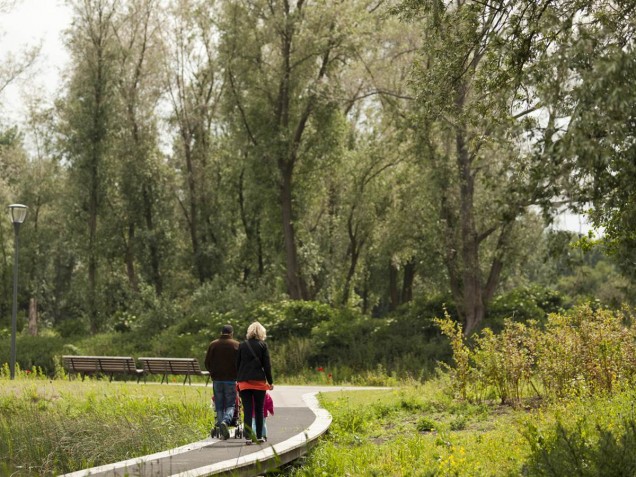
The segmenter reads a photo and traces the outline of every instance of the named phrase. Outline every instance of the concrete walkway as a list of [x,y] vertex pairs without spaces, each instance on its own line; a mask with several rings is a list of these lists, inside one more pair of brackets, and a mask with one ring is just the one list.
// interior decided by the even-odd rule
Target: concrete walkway
[[327,387],[309,386],[276,386],[271,393],[275,407],[275,414],[267,418],[268,440],[265,444],[246,445],[245,439],[233,439],[223,440],[208,438],[191,444],[167,451],[66,474],[61,477],[117,477],[132,476],[155,477],[198,477],[216,475],[253,476],[285,464],[303,455],[328,428],[331,423],[331,415],[320,407],[316,395],[320,392],[372,389],[380,388],[346,387],[331,386]]

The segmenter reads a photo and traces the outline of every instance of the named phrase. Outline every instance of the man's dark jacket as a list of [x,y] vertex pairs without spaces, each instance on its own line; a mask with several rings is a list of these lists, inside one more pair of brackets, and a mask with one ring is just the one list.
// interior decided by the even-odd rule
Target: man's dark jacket
[[237,375],[236,359],[239,346],[239,342],[235,340],[229,335],[222,335],[219,339],[212,341],[209,346],[205,359],[205,367],[210,373],[212,381],[236,381]]
[[[237,359],[237,368],[238,370],[237,381],[244,381],[255,380],[262,381],[266,380],[269,384],[273,384],[269,351],[266,342],[255,339],[244,341],[240,344]],[[253,351],[250,351],[250,346]]]

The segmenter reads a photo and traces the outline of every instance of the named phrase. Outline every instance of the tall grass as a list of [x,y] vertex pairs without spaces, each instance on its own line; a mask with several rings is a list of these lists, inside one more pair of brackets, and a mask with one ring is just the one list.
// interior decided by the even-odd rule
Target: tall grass
[[210,389],[186,386],[165,386],[102,382],[89,380],[85,382],[19,378],[14,381],[0,379],[0,462],[4,463],[3,475],[53,475],[113,462],[164,450],[205,438],[213,418],[209,405]]
[[551,314],[544,325],[531,322],[526,325],[506,320],[502,332],[495,334],[487,329],[473,338],[474,345],[470,347],[457,324],[448,318],[436,320],[442,331],[450,338],[455,366],[449,368],[457,395],[464,399],[477,400],[492,396],[499,398],[502,403],[520,404],[523,398],[534,396],[551,400],[561,400],[583,395],[591,396],[598,394],[619,392],[629,388],[636,382],[636,328],[626,323],[625,314],[607,310],[594,309],[589,306],[582,306],[563,314]]
[[328,434],[304,459],[278,473],[288,477],[338,476],[389,476],[394,477],[419,476],[537,476],[602,475],[606,477],[636,475],[636,455],[633,450],[636,434],[632,409],[636,391],[626,391],[613,396],[577,398],[564,403],[547,403],[544,407],[527,409],[490,403],[473,403],[452,399],[447,377],[443,376],[423,385],[412,383],[405,387],[388,391],[327,393],[321,396],[321,402],[333,416],[333,422]]

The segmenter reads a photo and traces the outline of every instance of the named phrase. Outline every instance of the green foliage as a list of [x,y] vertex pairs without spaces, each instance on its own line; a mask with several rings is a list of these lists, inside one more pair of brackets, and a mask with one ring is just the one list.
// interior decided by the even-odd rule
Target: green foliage
[[[16,337],[16,360],[21,369],[26,370],[31,370],[35,367],[39,368],[45,373],[52,376],[54,374],[57,363],[57,358],[63,354],[64,347],[66,340],[60,337],[51,336],[41,337],[23,336],[21,335]],[[9,355],[10,351],[9,346],[3,347],[0,350],[0,363],[9,363],[10,359]]]
[[592,203],[592,209],[588,211],[594,225],[604,230],[600,240],[615,256],[617,265],[628,275],[634,277],[635,238],[633,232],[636,216],[636,202],[634,148],[633,141],[636,134],[631,106],[635,98],[630,79],[636,71],[636,64],[632,45],[626,47],[625,39],[634,34],[634,23],[625,19],[631,17],[631,7],[628,2],[622,2],[614,6],[599,4],[590,9],[592,21],[586,21],[579,28],[578,34],[570,39],[564,52],[564,62],[571,79],[567,92],[571,115],[567,132],[563,138],[560,151],[564,159],[570,162],[573,172],[571,176],[571,194],[587,206]]
[[375,327],[374,320],[366,319],[361,315],[351,310],[341,309],[331,320],[320,323],[312,332],[312,336],[317,352],[314,356],[317,364],[333,364],[338,363],[343,364],[344,353],[346,349],[347,363],[351,366],[359,366],[364,363],[375,363],[375,349],[369,345],[369,339]]
[[75,352],[66,354],[105,356],[128,356],[137,357],[143,355],[147,355],[150,348],[151,337],[146,337],[141,333],[125,333],[111,332],[109,333],[103,333],[80,339],[76,339],[72,342]]
[[608,258],[589,264],[584,264],[576,268],[569,274],[559,277],[555,286],[565,294],[573,298],[574,303],[579,304],[595,300],[601,306],[619,309],[625,304],[634,304],[634,286],[625,276],[620,273],[617,268]]
[[555,290],[537,285],[532,286],[517,288],[507,293],[497,296],[490,305],[485,325],[496,331],[502,330],[505,318],[518,322],[526,323],[531,320],[542,322],[546,321],[548,314],[563,312],[566,308],[566,301],[562,294]]
[[[315,350],[309,362],[313,365],[331,365],[346,366],[358,371],[372,369],[377,365],[381,365],[390,373],[421,378],[428,376],[433,373],[438,360],[448,360],[450,356],[448,345],[441,340],[439,333],[433,325],[434,305],[419,303],[403,307],[394,313],[382,318],[370,318],[352,309],[342,308],[335,309],[331,319],[315,326],[312,332],[312,340]],[[342,351],[346,349],[346,356]]]
[[308,369],[308,365],[312,360],[312,355],[314,348],[312,341],[308,338],[297,338],[293,337],[279,344],[278,343],[272,346],[271,354],[272,364],[278,375],[286,377],[295,376],[302,374],[304,370]]
[[276,340],[288,339],[292,337],[301,338],[307,338],[311,336],[313,329],[321,323],[332,320],[334,316],[338,311],[325,304],[316,302],[298,301],[284,301],[277,304],[258,307],[250,311],[249,315],[254,316],[256,320],[261,319],[263,324],[267,327],[268,335]]
[[431,432],[439,428],[439,424],[435,421],[425,416],[418,418],[415,427],[418,432]]
[[470,360],[471,352],[466,343],[465,338],[460,325],[446,314],[444,319],[436,319],[435,322],[439,327],[442,333],[449,338],[452,350],[453,361],[455,366],[449,369],[453,378],[453,382],[460,396],[465,400],[468,396],[468,387],[472,376],[472,372]]
[[173,325],[182,319],[184,315],[180,303],[164,296],[157,296],[154,290],[148,286],[143,286],[140,293],[127,305],[129,321],[129,327],[132,329],[138,329],[143,335],[152,336]]
[[85,336],[88,332],[89,328],[87,320],[82,317],[78,317],[71,319],[67,319],[60,321],[56,324],[55,329],[60,335],[65,338],[69,338]]
[[[464,2],[452,8],[439,2],[399,1],[396,10],[409,22],[385,14],[383,1],[371,12],[363,1],[303,3],[299,15],[257,0],[252,10],[240,2],[226,2],[218,8],[201,1],[191,10],[91,1],[74,3],[75,20],[67,38],[72,62],[57,108],[33,110],[23,134],[10,124],[0,127],[0,195],[9,203],[20,200],[31,207],[21,233],[19,329],[30,299],[36,297],[42,325],[77,343],[89,333],[117,331],[142,335],[112,340],[113,349],[189,354],[216,336],[223,321],[233,322],[240,337],[251,319],[264,320],[273,345],[296,356],[284,372],[300,372],[302,359],[311,366],[340,358],[342,347],[352,350],[352,363],[336,363],[359,371],[381,363],[388,373],[429,375],[436,360],[449,361],[449,349],[430,320],[444,312],[425,293],[454,293],[454,300],[445,300],[451,314],[463,306],[464,276],[485,286],[488,270],[501,270],[502,286],[539,282],[560,294],[529,285],[495,299],[486,319],[493,330],[503,330],[505,318],[545,321],[547,314],[587,300],[616,308],[636,296],[631,282],[598,257],[611,250],[628,277],[633,272],[633,129],[631,114],[633,54],[621,37],[633,31],[625,1],[612,10],[603,2],[552,2],[539,9],[532,1],[502,3],[503,18],[489,2]],[[607,232],[586,259],[570,246],[572,233],[549,233],[542,276],[525,272],[543,223],[527,204],[549,208],[570,175],[576,199],[594,204],[593,220]],[[298,273],[312,302],[283,302],[286,272],[280,209],[282,177],[289,178],[288,201],[298,254]],[[0,333],[4,334],[10,317],[12,232],[8,221],[0,225],[0,240],[5,259],[0,270]],[[346,305],[387,320],[341,319],[327,306]],[[282,39],[291,41],[289,78],[282,71]],[[543,106],[547,121],[515,117]],[[161,138],[157,124],[166,120],[177,135]],[[179,101],[157,111],[158,100],[169,95]],[[459,162],[473,182],[462,189]],[[314,336],[314,328],[323,324],[330,337]],[[151,31],[142,49],[136,31]],[[161,78],[162,71],[183,71],[180,77]],[[552,127],[571,117],[562,135]],[[106,351],[110,336],[93,348]],[[25,140],[38,145],[34,151],[23,146]],[[401,310],[386,312],[412,298]],[[294,29],[286,36],[280,25]]]
[[625,418],[617,429],[605,429],[598,427],[590,429],[579,422],[573,430],[559,421],[555,427],[553,434],[550,439],[545,439],[534,427],[529,425],[527,437],[532,446],[532,452],[529,462],[524,468],[524,475],[533,476],[546,476],[559,477],[565,475],[577,475],[582,477],[603,475],[608,477],[633,476],[636,472],[636,456],[633,450],[636,445],[636,421],[632,418]]
[[532,375],[533,356],[528,348],[527,339],[527,329],[523,324],[507,322],[500,334],[496,335],[489,329],[485,329],[476,339],[476,344],[473,356],[475,367],[475,372],[472,376],[485,388],[493,387],[502,403],[517,403],[521,401],[523,387],[528,385]]
[[185,333],[179,333],[174,329],[170,329],[152,338],[150,345],[150,353],[152,356],[187,357],[196,357],[202,365],[205,354],[210,341],[204,336]]
[[553,409],[548,409],[539,416],[527,416],[522,421],[521,433],[531,449],[523,471],[524,475],[535,476],[549,476],[572,475],[591,476],[595,475],[612,476],[622,476],[633,475],[636,470],[636,458],[633,451],[636,441],[636,423],[634,417],[634,391],[622,392],[611,397],[605,396],[594,399],[575,399],[561,404]]
[[531,476],[608,475],[613,476],[634,475],[634,452],[633,391],[593,398],[583,398],[543,406],[539,409],[518,409],[490,404],[473,405],[464,401],[453,401],[445,392],[446,384],[444,378],[417,385],[410,385],[387,391],[362,391],[321,394],[321,402],[333,416],[333,424],[327,437],[321,440],[302,463],[283,474],[290,476],[337,475],[468,476],[496,476],[527,475]]

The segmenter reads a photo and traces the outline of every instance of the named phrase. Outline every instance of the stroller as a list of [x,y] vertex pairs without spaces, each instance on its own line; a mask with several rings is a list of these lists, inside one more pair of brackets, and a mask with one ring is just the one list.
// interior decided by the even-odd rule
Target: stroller
[[[242,420],[241,419],[241,409],[242,405],[239,394],[237,392],[234,410],[234,414],[230,426],[235,428],[234,437],[236,439],[242,438],[244,433]],[[219,427],[216,423],[216,418],[215,420],[215,424],[210,433],[212,438],[221,438],[222,435]],[[214,401],[214,395],[211,400]]]

